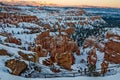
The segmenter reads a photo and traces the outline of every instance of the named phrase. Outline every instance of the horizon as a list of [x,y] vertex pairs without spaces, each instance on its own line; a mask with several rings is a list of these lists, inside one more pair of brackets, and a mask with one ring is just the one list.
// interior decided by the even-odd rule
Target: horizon
[[[42,5],[51,6],[55,6],[68,7],[66,6],[75,7],[82,7],[80,6],[85,7],[105,7],[116,8],[120,8],[120,4],[119,6],[120,0],[115,0],[117,1],[111,0],[104,0],[106,1],[100,0],[73,0],[75,1],[71,0],[60,0],[62,1],[54,0],[3,0],[5,1],[1,0],[0,1],[0,2],[12,4],[16,5],[14,4],[27,5],[39,6]],[[25,2],[27,3],[22,3]]]

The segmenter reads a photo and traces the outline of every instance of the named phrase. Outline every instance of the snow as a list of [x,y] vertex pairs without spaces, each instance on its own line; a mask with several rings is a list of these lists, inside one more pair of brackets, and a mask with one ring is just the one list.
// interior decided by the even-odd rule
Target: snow
[[37,24],[25,22],[21,22],[18,24],[20,27],[31,28],[38,28],[39,26]]
[[83,76],[77,77],[68,77],[54,78],[26,78],[15,76],[9,74],[4,72],[0,72],[0,79],[3,80],[119,80],[120,76],[120,73],[119,73],[115,75],[108,76],[102,77],[87,77],[85,76],[81,77]]
[[[14,34],[23,33],[25,31],[29,32],[31,30],[27,29],[19,28],[11,27],[13,28],[9,27],[11,28],[7,27],[5,29],[4,27],[4,32],[12,33],[14,36]],[[0,27],[0,31],[3,32],[1,28]]]
[[118,40],[114,38],[111,38],[113,39],[109,39],[115,42],[119,42],[120,44],[120,40]]
[[[7,69],[9,68],[5,67],[4,63],[5,63],[8,58],[9,60],[9,57],[7,56],[0,56],[0,79],[3,80],[118,80],[120,76],[120,68],[116,68],[118,73],[114,75],[108,76],[101,77],[103,76],[99,77],[90,77],[84,76],[70,77],[62,77],[48,78],[26,78],[22,77],[9,74]],[[42,72],[45,73],[49,72],[50,74],[50,71],[52,75],[52,73],[48,68],[47,66],[40,65],[44,67],[43,69],[42,67]]]
[[114,34],[120,36],[120,28],[112,28],[109,32],[109,33]]
[[17,48],[10,47],[0,44],[0,49],[4,49],[7,50],[7,51],[9,54],[19,56],[18,53],[18,51],[21,51],[26,54],[30,54],[34,52],[21,50]]
[[[2,43],[0,45],[0,49],[4,49],[14,57],[2,56],[0,56],[0,80],[95,80],[93,79],[102,80],[118,80],[120,75],[120,73],[115,74],[117,75],[113,75],[109,76],[107,75],[104,77],[90,77],[84,76],[72,77],[48,78],[26,78],[18,76],[15,76],[8,73],[8,69],[5,65],[6,60],[10,59],[17,56],[19,58],[18,51],[21,51],[26,54],[30,54],[34,52],[32,52],[23,50],[17,48],[20,47],[24,47],[27,49],[30,43],[34,43],[36,38],[37,34],[41,33],[41,32],[29,34],[24,34],[25,30],[26,32],[30,32],[30,29],[33,28],[41,28],[41,26],[40,26],[34,22],[34,23],[25,22],[21,22],[17,24],[20,26],[16,27],[15,25],[9,24],[8,25],[10,26],[7,26],[7,24],[2,24],[2,27],[0,27],[0,33],[4,32],[11,33],[12,33],[12,37],[14,37],[18,39],[21,39],[22,45],[18,45],[11,43]],[[23,6],[19,6],[17,7],[23,10],[17,12],[21,14],[26,14],[30,15],[37,16],[39,20],[42,24],[49,24],[52,28],[54,24],[58,22],[58,19],[62,19],[63,20],[58,23],[65,26],[60,29],[66,29],[70,27],[65,24],[70,22],[72,23],[76,23],[75,26],[76,27],[87,29],[92,29],[94,28],[93,24],[99,25],[99,23],[104,23],[106,22],[102,19],[98,20],[97,18],[95,21],[90,20],[89,16],[85,14],[83,15],[76,16],[75,14],[65,14],[67,10],[64,10],[64,8],[54,8],[56,7],[49,8],[49,7],[42,10],[36,9],[38,8]],[[74,53],[75,59],[75,64],[72,65],[72,67],[73,71],[66,71],[71,73],[77,71],[81,69],[83,71],[87,66],[87,60],[88,52],[89,52],[91,48],[82,49],[81,47],[80,51],[81,55],[79,56],[75,54]],[[50,69],[50,67],[42,65],[42,61],[50,57],[48,55],[47,57],[43,57],[39,59],[40,64],[39,64],[42,69],[42,73],[53,73]],[[97,51],[96,50],[97,58],[98,58],[97,65],[96,67],[100,69],[101,67],[101,63],[103,62],[104,58],[104,53]],[[109,32],[119,35],[120,35],[120,29],[113,29]],[[58,10],[59,12],[60,13],[54,12],[54,14],[51,14],[48,10]],[[50,32],[50,36],[54,36],[57,34],[59,34],[59,32]],[[0,34],[0,40],[2,40],[2,42],[4,42],[4,40],[8,37],[1,36]],[[78,23],[80,22],[85,22],[83,21],[88,21],[88,24],[84,24],[82,25]],[[97,40],[93,37],[89,37],[88,39],[90,39],[94,41],[96,41]],[[68,11],[76,11],[79,9],[68,9]],[[72,20],[66,20],[66,18],[70,18]],[[66,35],[67,34],[63,32],[60,34],[62,34]],[[84,58],[84,62],[83,63],[79,61],[83,60]],[[111,64],[108,66],[112,66],[115,64]],[[119,69],[115,68],[115,69],[119,70],[118,72],[120,72],[120,71]],[[55,26],[55,28],[58,28],[58,26]],[[55,64],[55,66],[59,67],[59,66]],[[76,20],[73,18],[77,18]],[[36,73],[37,75],[41,75]],[[28,57],[31,58],[31,56]],[[28,62],[26,61],[25,61],[26,63]],[[63,70],[64,73],[65,70]],[[119,42],[118,39],[117,41]],[[68,75],[70,74],[65,74]],[[82,19],[83,18],[85,19]],[[6,44],[8,45],[5,45]]]
[[97,58],[98,58],[96,66],[97,68],[101,69],[101,63],[103,62],[104,58],[104,53],[97,51],[96,50]]
[[14,37],[18,38],[16,39],[21,39],[22,45],[21,46],[26,48],[27,49],[29,45],[27,44],[32,43],[34,42],[37,35],[38,34],[26,34],[22,35],[24,34],[20,34],[18,35],[14,35]]
[[7,37],[1,36],[0,36],[0,41],[1,39],[3,43],[4,41]]

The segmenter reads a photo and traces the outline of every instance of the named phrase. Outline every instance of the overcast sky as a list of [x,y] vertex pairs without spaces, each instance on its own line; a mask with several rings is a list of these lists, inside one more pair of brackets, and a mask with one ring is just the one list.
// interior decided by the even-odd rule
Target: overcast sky
[[60,5],[63,5],[66,6],[64,5],[69,6],[75,6],[82,5],[95,6],[100,6],[113,7],[119,7],[120,9],[120,0],[0,0],[1,1],[39,1],[49,3]]

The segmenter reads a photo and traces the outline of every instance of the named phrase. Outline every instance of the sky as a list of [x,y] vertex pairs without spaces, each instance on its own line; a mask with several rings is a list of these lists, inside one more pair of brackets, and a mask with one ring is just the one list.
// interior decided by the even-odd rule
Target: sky
[[[36,1],[36,2],[40,1],[48,4],[49,3],[63,6],[79,6],[84,5],[93,6],[97,6],[110,7],[115,7],[120,8],[120,0],[3,0],[6,1]],[[0,0],[0,1],[4,1],[2,0]]]

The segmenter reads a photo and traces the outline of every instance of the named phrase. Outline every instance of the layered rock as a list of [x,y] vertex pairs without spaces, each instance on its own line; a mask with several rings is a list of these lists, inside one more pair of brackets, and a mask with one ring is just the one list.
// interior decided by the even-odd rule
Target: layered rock
[[89,18],[93,21],[102,19],[101,16],[92,16]]
[[70,15],[80,16],[86,13],[84,10],[76,9],[70,9],[72,10],[67,10],[65,13],[65,14]]
[[9,59],[11,60],[7,60],[5,65],[9,68],[10,68],[12,72],[11,73],[11,74],[18,75],[19,75],[27,69],[27,64],[23,61],[16,60],[14,59]]
[[49,66],[52,66],[55,61],[56,60],[52,60],[55,58],[50,57],[50,58],[43,60],[42,64],[43,62],[43,65]]
[[100,40],[98,36],[98,38],[93,36],[91,36],[87,38],[84,40],[83,47],[83,49],[90,47],[94,47],[95,46],[99,51],[104,52],[104,46],[105,48],[104,43],[102,43],[98,40]]
[[43,49],[41,45],[36,45],[33,50],[33,51],[37,53],[38,57],[47,57],[47,50]]
[[116,39],[120,40],[120,35],[115,33],[116,32],[112,32],[108,31],[106,35],[106,38],[109,39],[113,37]]
[[90,47],[95,45],[97,40],[96,37],[92,36],[90,37],[89,37],[84,40],[83,47],[84,48]]
[[[48,65],[48,66],[53,65],[54,62],[58,63],[59,66],[61,66],[66,69],[70,70],[71,66],[74,62],[74,58],[73,54],[75,51],[77,55],[80,55],[79,47],[78,47],[77,43],[72,40],[72,39],[68,37],[68,34],[66,35],[61,34],[53,36],[50,36],[49,31],[45,31],[47,32],[44,32],[41,34],[37,36],[36,41],[37,46],[38,44],[41,45],[41,46],[37,48],[36,46],[36,49],[38,50],[33,50],[43,56],[39,56],[42,57],[44,57],[45,54],[41,51],[43,50],[42,48],[46,49],[46,51],[48,51],[51,57],[50,58],[43,61],[43,64]],[[70,30],[68,30],[69,33],[73,33],[74,31],[71,27]],[[66,32],[67,34],[67,31]]]
[[60,31],[63,32],[67,33],[67,35],[70,35],[74,33],[75,32],[75,28],[71,26],[73,26],[75,25],[71,23],[71,24],[68,25],[71,27],[64,30]]
[[18,53],[22,58],[24,60],[35,62],[39,62],[39,55],[38,57],[37,53],[31,54],[33,53],[30,54],[24,53],[21,51],[18,52]]
[[88,58],[88,64],[96,65],[97,61],[96,48],[95,47],[89,51],[89,54],[87,60]]
[[52,66],[55,62],[60,66],[63,68],[68,69],[66,70],[71,70],[71,65],[74,64],[75,59],[72,53],[68,52],[63,52],[65,53],[56,53],[55,58],[53,57],[51,57],[47,59],[43,60],[43,64],[47,66]]
[[19,45],[21,45],[22,44],[20,39],[17,39],[12,37],[8,37],[5,41],[9,43],[13,43]]
[[120,64],[120,30],[118,29],[113,29],[109,31],[108,31],[105,36],[104,38],[105,38],[103,43],[99,41],[101,40],[100,39],[96,37],[90,37],[85,40],[83,45],[83,49],[87,48],[90,47],[88,48],[95,47],[92,49],[90,51],[88,57],[88,63],[93,64],[95,65],[97,61],[97,57],[95,53],[96,53],[96,52],[94,48],[95,48],[100,51],[100,52],[104,52],[104,57],[103,57],[104,59],[101,65],[101,74],[105,75],[105,74],[107,71],[109,64],[109,63]]
[[108,33],[106,35],[107,41],[105,45],[105,59],[110,62],[113,63],[120,64],[120,32],[119,34],[120,30],[120,29],[116,29],[116,31],[114,31],[114,30],[110,32],[109,30]]
[[64,52],[66,53],[60,54],[56,53],[55,60],[55,62],[57,62],[59,66],[60,66],[68,70],[72,69],[71,68],[72,63],[73,64],[75,60],[73,54],[68,52]]
[[104,60],[101,65],[101,74],[103,74],[103,77],[107,71],[109,63],[108,62]]
[[6,23],[13,24],[17,26],[19,22],[29,22],[38,21],[38,18],[36,16],[26,15],[20,15],[7,13],[0,13],[0,21]]

